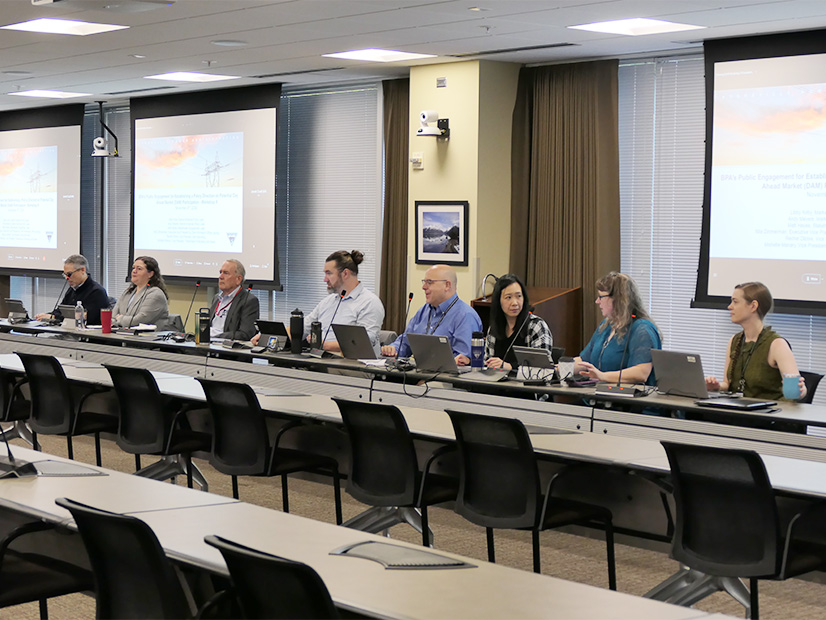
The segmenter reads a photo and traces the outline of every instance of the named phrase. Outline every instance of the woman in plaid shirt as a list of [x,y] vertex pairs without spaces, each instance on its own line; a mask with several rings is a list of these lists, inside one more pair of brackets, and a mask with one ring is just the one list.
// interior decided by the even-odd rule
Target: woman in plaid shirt
[[[552,334],[546,322],[539,317],[531,313],[526,287],[519,277],[513,274],[507,274],[500,277],[497,281],[491,298],[490,323],[486,340],[485,355],[487,368],[510,370],[517,367],[517,361],[513,349],[514,345],[545,349],[550,360],[553,341]],[[457,358],[457,362],[467,364],[470,360]]]

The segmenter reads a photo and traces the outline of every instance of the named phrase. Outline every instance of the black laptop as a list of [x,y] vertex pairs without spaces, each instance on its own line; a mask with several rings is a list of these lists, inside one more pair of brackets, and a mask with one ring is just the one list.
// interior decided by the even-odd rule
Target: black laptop
[[377,359],[379,356],[376,352],[371,342],[368,334],[365,328],[361,325],[332,324],[331,326],[342,353],[343,357],[350,359]]
[[283,350],[290,346],[290,342],[284,322],[263,320],[255,320],[257,328],[261,335],[259,341],[259,346],[253,350],[262,350],[266,349],[275,352]]
[[413,333],[407,333],[407,339],[416,363],[416,368],[421,371],[455,374],[470,372],[470,367],[458,367],[455,361],[449,339],[445,336],[417,334]]

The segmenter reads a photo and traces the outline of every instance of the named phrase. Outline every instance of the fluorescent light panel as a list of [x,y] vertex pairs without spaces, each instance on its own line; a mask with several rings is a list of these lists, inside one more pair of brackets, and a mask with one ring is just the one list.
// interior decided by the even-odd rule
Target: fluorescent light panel
[[76,97],[91,96],[91,93],[79,93],[50,90],[40,90],[36,89],[34,90],[20,91],[8,93],[8,95],[46,98],[63,99]]
[[124,29],[128,28],[128,26],[94,23],[72,20],[45,18],[37,19],[0,27],[4,29],[41,33],[83,36]]
[[635,36],[668,33],[699,29],[706,27],[645,18],[630,18],[632,19],[614,20],[573,26],[569,26],[570,29],[576,29],[603,33]]
[[393,62],[413,60],[436,57],[435,55],[427,54],[406,53],[401,51],[387,50],[371,48],[372,49],[355,50],[337,53],[325,54],[322,56],[335,58],[376,62]]
[[148,76],[145,76],[146,79],[152,79],[172,81],[193,82],[209,82],[226,80],[239,79],[240,76],[235,76],[208,74],[192,72],[185,72],[173,72]]

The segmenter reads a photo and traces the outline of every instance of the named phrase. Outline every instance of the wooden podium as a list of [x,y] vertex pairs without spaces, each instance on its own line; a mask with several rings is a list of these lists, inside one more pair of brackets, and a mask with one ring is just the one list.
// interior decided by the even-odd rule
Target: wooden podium
[[[527,288],[530,302],[534,307],[534,313],[545,320],[553,335],[554,346],[564,347],[566,356],[578,356],[582,349],[582,287],[572,288],[532,287]],[[472,300],[471,305],[478,313],[482,321],[484,332],[488,330],[491,299],[490,295]]]

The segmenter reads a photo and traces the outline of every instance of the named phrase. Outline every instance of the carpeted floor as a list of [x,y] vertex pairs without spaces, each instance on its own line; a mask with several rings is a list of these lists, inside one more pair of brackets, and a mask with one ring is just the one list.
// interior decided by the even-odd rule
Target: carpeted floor
[[[542,533],[542,572],[556,577],[607,588],[604,541],[552,531]],[[761,582],[760,599],[761,617],[767,620],[797,618],[821,619],[826,615],[826,586],[798,579],[782,582]],[[618,544],[616,550],[619,591],[640,595],[673,573],[678,567],[666,554]],[[483,560],[487,558],[484,529],[466,522],[449,509],[432,508],[431,519],[436,548]],[[291,513],[329,522],[334,522],[332,489],[330,485],[290,478]],[[531,570],[530,532],[497,531],[497,563],[525,570]],[[276,479],[241,477],[239,481],[241,500],[280,510],[281,506],[280,482]],[[53,620],[94,618],[95,604],[92,598],[82,595],[73,595],[50,600],[49,605],[50,616]],[[125,472],[134,472],[134,456],[121,452],[113,442],[104,441],[103,466]],[[698,604],[697,609],[743,617],[743,608],[726,595],[719,592]],[[230,479],[198,461],[209,482],[211,492],[231,496]],[[0,618],[35,619],[39,617],[37,604],[30,604],[0,610]],[[84,437],[75,439],[75,454],[78,461],[94,463],[93,440]],[[63,438],[43,437],[44,451],[66,457],[66,444]],[[420,543],[420,535],[408,526],[400,525],[391,530],[391,537],[415,543]],[[365,507],[343,493],[345,520],[357,514]],[[144,465],[151,461],[144,456]]]

